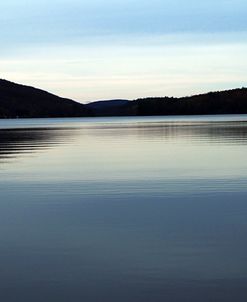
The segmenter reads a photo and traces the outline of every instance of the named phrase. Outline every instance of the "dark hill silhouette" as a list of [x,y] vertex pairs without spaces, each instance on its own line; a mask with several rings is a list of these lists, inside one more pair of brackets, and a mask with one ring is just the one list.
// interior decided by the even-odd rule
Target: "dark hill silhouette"
[[33,117],[75,117],[88,116],[90,113],[89,109],[83,105],[74,101],[56,96],[52,94],[42,90],[27,86],[21,85],[4,80],[0,80],[0,118]]
[[90,103],[86,105],[89,109],[91,109],[95,116],[103,116],[101,115],[110,116],[117,116],[130,115],[131,111],[131,106],[128,105],[132,104],[128,100],[116,99],[117,100],[112,100],[98,101]]
[[139,99],[131,101],[125,100],[115,100],[94,102],[84,105],[76,102],[72,100],[59,97],[45,91],[31,87],[17,84],[4,80],[0,80],[0,118],[33,117],[72,117],[95,116],[124,116],[163,115],[180,115],[213,114],[247,114],[247,90],[246,88],[215,92],[187,97],[178,98],[168,97],[155,97]]
[[200,114],[198,115],[211,114],[247,114],[247,91],[246,87],[241,89],[236,89],[218,92],[212,92],[205,94],[198,95],[189,97],[177,98],[170,97],[152,98],[139,99],[134,101],[136,113],[136,115],[193,115]]
[[198,114],[202,115],[209,114],[242,114],[247,113],[247,91],[246,87],[241,89],[236,89],[218,92],[212,92],[205,94],[179,98],[169,97],[154,97],[139,99],[132,101],[123,100],[95,102],[87,105],[97,116],[130,115],[135,115],[139,116],[148,115],[194,115]]

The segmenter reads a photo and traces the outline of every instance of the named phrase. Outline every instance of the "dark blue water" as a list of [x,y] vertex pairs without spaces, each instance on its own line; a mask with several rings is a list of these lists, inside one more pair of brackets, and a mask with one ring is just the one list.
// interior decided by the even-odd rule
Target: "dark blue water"
[[80,302],[117,302],[171,302],[246,301],[247,289],[247,116],[198,117],[66,119],[0,120],[0,301],[7,302]]

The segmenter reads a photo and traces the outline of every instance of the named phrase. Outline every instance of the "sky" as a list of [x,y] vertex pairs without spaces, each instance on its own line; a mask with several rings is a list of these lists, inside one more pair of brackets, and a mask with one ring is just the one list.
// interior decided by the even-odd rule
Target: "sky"
[[214,90],[221,90],[247,86],[247,0],[151,0],[127,0],[123,1],[109,0],[9,0],[0,2],[0,34],[1,38],[0,57],[0,78],[44,89],[56,94],[85,103],[96,100],[127,98],[132,99],[150,96],[185,96]]

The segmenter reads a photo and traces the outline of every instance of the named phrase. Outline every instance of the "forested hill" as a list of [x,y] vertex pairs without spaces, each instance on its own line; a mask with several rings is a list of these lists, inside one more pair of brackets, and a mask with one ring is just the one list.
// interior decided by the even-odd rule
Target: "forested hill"
[[247,88],[236,89],[218,92],[212,92],[195,96],[178,98],[168,97],[155,97],[139,99],[131,101],[118,99],[116,100],[94,102],[84,105],[69,99],[62,98],[42,90],[27,86],[17,84],[4,80],[0,80],[0,118],[33,117],[73,117],[96,116],[124,116],[161,115],[185,115],[208,114],[247,114]]
[[247,113],[247,91],[246,87],[241,89],[236,89],[218,92],[212,92],[205,94],[198,95],[189,97],[177,98],[162,97],[160,98],[147,98],[135,100],[133,104],[135,111],[135,115],[184,115],[207,114],[242,114]]
[[56,96],[52,94],[42,90],[27,86],[21,85],[4,80],[0,80],[0,118],[33,117],[73,117],[86,116],[90,115],[90,110],[83,105],[74,101]]

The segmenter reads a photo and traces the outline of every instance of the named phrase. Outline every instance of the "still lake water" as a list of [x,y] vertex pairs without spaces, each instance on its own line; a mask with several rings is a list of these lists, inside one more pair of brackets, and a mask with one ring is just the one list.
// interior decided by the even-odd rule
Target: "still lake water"
[[247,301],[247,115],[233,116],[113,118],[0,120],[0,301],[7,302],[105,302],[178,302]]

